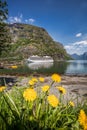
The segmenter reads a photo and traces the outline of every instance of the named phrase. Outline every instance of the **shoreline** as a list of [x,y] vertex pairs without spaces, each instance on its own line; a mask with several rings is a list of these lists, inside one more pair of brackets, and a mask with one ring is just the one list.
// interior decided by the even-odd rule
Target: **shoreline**
[[[62,79],[61,83],[62,81],[62,84],[67,85],[72,85],[75,84],[80,85],[84,84],[82,85],[87,85],[87,75],[66,75],[62,74],[60,75]],[[36,78],[41,77],[47,78],[48,76],[48,78],[52,76],[50,75],[44,74],[46,75],[42,74],[32,74],[28,75],[24,74],[17,74],[13,75],[12,73],[12,75],[6,74],[8,75],[4,74],[0,74],[0,78],[12,78],[19,79],[21,76],[22,80],[23,78],[26,79],[24,78],[34,77],[38,77]]]
[[[8,74],[1,74],[0,72],[0,77],[3,76],[25,76],[25,77],[33,75],[31,76],[41,76],[39,75],[44,76],[51,76],[51,74],[45,74],[41,73],[43,74],[38,73],[40,74],[36,73],[24,74],[25,73],[21,74],[16,73]],[[62,76],[77,77],[87,77],[87,74],[58,74]]]
[[[76,95],[80,96],[82,98],[87,100],[87,75],[61,75],[62,81],[61,79],[61,84],[67,91],[68,97],[70,96],[71,98],[76,97]],[[38,75],[34,74],[36,75],[27,75],[29,76],[21,75],[23,76],[15,75],[0,75],[0,79],[3,78],[5,78],[6,82],[8,82],[7,85],[8,85],[8,89],[11,89],[12,86],[16,84],[18,84],[16,85],[20,87],[22,86],[26,86],[30,78],[30,77],[34,76],[32,77],[38,77],[36,78],[40,77],[40,76],[45,78],[46,80],[44,84],[49,84],[51,80],[51,76],[47,75]],[[56,95],[56,92],[52,86],[52,90],[51,93],[55,93]]]

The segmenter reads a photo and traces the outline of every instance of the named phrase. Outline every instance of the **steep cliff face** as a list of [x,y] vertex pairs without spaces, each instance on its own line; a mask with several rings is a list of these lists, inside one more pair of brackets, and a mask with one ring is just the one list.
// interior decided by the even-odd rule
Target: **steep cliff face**
[[16,56],[20,56],[24,58],[28,58],[31,55],[48,55],[52,56],[55,60],[65,59],[69,59],[70,57],[66,52],[66,51],[63,46],[63,45],[58,42],[53,41],[53,39],[51,37],[44,28],[39,27],[25,24],[13,23],[15,24],[9,24],[8,27],[9,27],[12,40],[10,49],[9,54],[10,55]]

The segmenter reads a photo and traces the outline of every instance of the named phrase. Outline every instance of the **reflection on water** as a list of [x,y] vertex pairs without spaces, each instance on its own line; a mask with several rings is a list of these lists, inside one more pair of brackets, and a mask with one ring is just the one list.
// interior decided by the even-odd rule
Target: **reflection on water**
[[65,73],[68,74],[87,74],[87,60],[74,60],[70,61],[67,61],[70,63],[68,65]]
[[37,62],[35,63],[30,63],[26,64],[28,65],[30,69],[34,69],[35,71],[35,69],[44,68],[51,68],[49,67],[53,66],[53,62],[48,62],[50,63],[46,62],[38,62],[40,63]]
[[[30,69],[34,70],[38,70],[38,72],[41,72],[42,74],[42,72],[47,73],[52,73],[67,74],[71,74],[69,75],[76,74],[86,74],[87,76],[87,60],[71,60],[69,61],[62,61],[51,63],[28,63],[27,65]],[[40,68],[40,71],[39,70]]]
[[30,69],[31,69],[36,72],[41,73],[49,73],[47,74],[51,73],[55,73],[64,74],[67,67],[67,63],[68,64],[70,63],[64,62],[58,61],[60,62],[54,62],[46,63],[48,62],[42,63],[44,62],[40,63],[27,63],[27,65],[29,68]]

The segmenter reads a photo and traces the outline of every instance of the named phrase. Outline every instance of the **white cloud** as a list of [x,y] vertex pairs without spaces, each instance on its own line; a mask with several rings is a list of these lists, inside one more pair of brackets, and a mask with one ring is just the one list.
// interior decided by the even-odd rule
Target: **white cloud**
[[77,54],[81,54],[87,51],[87,40],[82,40],[84,41],[80,41],[66,45],[65,47],[66,51],[70,54],[77,53]]
[[35,21],[35,19],[31,18],[30,19],[26,19],[25,22],[28,23],[33,24]]
[[21,23],[22,21],[23,15],[21,14],[20,16],[16,16],[12,17],[12,16],[8,18],[8,22],[11,23]]
[[30,24],[31,23],[35,22],[35,20],[31,18],[29,20]]
[[87,40],[81,40],[83,41],[79,41],[72,44],[75,45],[84,45],[82,46],[87,45]]
[[28,20],[26,18],[25,22],[28,23]]
[[14,16],[9,17],[8,19],[8,23],[24,23],[22,22],[33,24],[35,21],[35,19],[31,18],[27,19],[23,19],[23,14],[21,14],[17,16],[12,17]]
[[77,32],[76,37],[81,37],[82,35],[82,33],[78,33]]

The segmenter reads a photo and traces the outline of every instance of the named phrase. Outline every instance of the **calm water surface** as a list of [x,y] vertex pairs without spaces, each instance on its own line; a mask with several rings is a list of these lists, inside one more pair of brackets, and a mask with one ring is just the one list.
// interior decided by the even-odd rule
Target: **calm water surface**
[[69,63],[67,66],[65,73],[68,74],[87,74],[87,60],[72,60],[67,62]]
[[87,60],[71,60],[69,61],[64,61],[52,63],[30,63],[26,65],[29,67],[29,68],[34,70],[34,71],[38,69],[39,71],[39,69],[42,70],[40,69],[46,70],[44,69],[51,71],[52,72],[53,70],[53,74],[55,71],[56,73],[67,74],[71,74],[69,75],[76,74],[80,75],[78,74],[87,75]]

